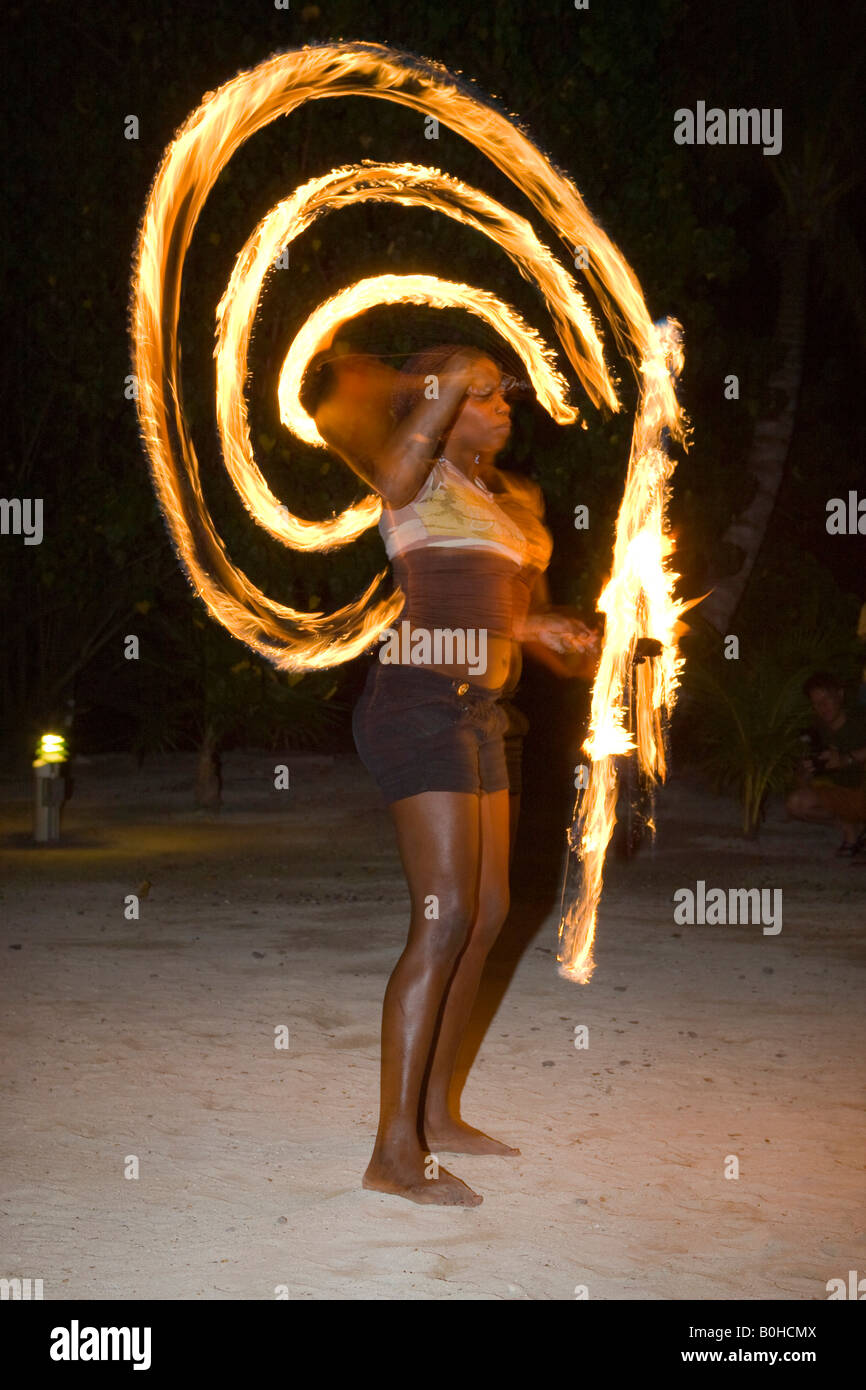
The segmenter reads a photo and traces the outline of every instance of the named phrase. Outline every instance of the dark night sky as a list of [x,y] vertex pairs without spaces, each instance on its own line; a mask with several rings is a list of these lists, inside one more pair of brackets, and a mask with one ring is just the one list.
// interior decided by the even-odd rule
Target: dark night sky
[[[673,514],[692,547],[684,551],[693,593],[707,576],[707,553],[751,488],[745,464],[753,419],[768,406],[767,365],[778,299],[778,232],[785,219],[780,191],[759,149],[680,148],[673,143],[673,111],[696,103],[783,108],[785,157],[822,148],[834,158],[830,187],[846,181],[829,234],[818,203],[810,256],[802,393],[785,479],[768,533],[766,556],[801,556],[838,591],[863,595],[862,537],[828,537],[823,522],[826,499],[863,484],[860,391],[865,320],[859,176],[863,165],[856,97],[862,71],[851,66],[859,9],[849,3],[815,11],[807,7],[624,0],[578,12],[570,5],[495,4],[480,10],[434,5],[256,3],[112,3],[7,8],[7,235],[3,238],[6,306],[4,496],[42,494],[51,524],[32,576],[14,558],[2,601],[42,626],[34,594],[64,595],[76,617],[116,582],[130,606],[145,597],[167,611],[185,599],[155,506],[135,420],[121,384],[129,369],[128,294],[135,234],[153,174],[176,127],[208,91],[281,48],[345,37],[384,42],[457,67],[523,119],[540,146],[575,179],[591,210],[636,269],[652,316],[676,314],[687,329],[684,402],[695,427],[695,446],[676,473]],[[313,103],[243,147],[231,179],[221,179],[197,229],[185,277],[183,336],[190,411],[207,441],[209,358],[216,293],[239,246],[265,208],[303,177],[358,158],[426,157],[534,217],[510,183],[456,137],[419,149],[417,118],[394,105],[358,99]],[[304,277],[290,302],[265,301],[255,344],[264,366],[309,308],[349,276],[391,266],[470,275],[516,305],[555,343],[542,307],[494,249],[478,251],[465,232],[432,228],[425,215],[369,209],[329,218],[301,247]],[[517,439],[517,465],[530,467],[544,486],[555,532],[573,510],[562,442],[538,414]],[[609,524],[617,506],[626,435],[612,441],[592,423],[584,492]],[[325,482],[281,458],[282,440],[268,459],[278,482],[319,506],[344,506],[354,480],[333,475]],[[280,555],[251,545],[243,560],[269,582],[277,564],[296,596],[329,582],[314,562],[304,576],[285,568]],[[609,541],[601,534],[583,575],[553,568],[557,581],[588,598]],[[725,410],[718,382],[730,370],[743,377],[742,409]],[[360,567],[346,572],[347,597],[379,561],[373,539]],[[27,680],[67,660],[54,634]],[[274,406],[253,394],[251,415],[266,438]],[[131,112],[140,119],[140,139],[123,140],[123,122]],[[249,545],[237,515],[230,544]],[[216,512],[225,500],[213,481]]]

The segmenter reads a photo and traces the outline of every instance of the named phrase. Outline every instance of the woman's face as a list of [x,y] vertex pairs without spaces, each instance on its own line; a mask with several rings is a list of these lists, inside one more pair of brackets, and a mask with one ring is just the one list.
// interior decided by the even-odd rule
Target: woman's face
[[506,379],[497,364],[491,358],[480,358],[473,370],[472,384],[464,399],[448,437],[448,443],[462,445],[480,452],[495,454],[503,448],[511,432],[511,408],[505,397],[503,387]]

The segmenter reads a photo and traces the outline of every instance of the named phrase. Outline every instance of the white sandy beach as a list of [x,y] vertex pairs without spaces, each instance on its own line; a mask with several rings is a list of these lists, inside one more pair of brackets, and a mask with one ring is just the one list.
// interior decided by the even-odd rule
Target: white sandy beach
[[[271,791],[275,755],[231,753],[225,760],[224,810],[216,816],[192,810],[192,757],[152,758],[141,773],[124,755],[78,763],[59,848],[32,846],[27,784],[6,779],[2,791],[3,1200],[0,1275],[44,1279],[44,1298],[272,1299],[282,1285],[292,1299],[565,1300],[583,1285],[591,1299],[826,1299],[826,1281],[864,1270],[863,982],[866,959],[866,871],[834,858],[835,831],[785,822],[777,802],[757,843],[739,839],[736,807],[676,778],[662,793],[657,847],[630,864],[611,862],[599,922],[595,975],[586,987],[559,978],[555,965],[558,903],[533,930],[533,902],[518,900],[488,975],[475,1034],[486,1028],[464,1093],[464,1118],[522,1148],[520,1158],[443,1156],[443,1162],[485,1196],[477,1210],[425,1207],[360,1189],[377,1121],[379,1010],[386,981],[406,934],[408,900],[386,812],[356,757],[290,757],[291,790]],[[673,892],[700,879],[709,885],[782,888],[784,928],[674,925]],[[148,881],[139,921],[124,919],[124,898]],[[578,1024],[589,1026],[589,1049],[573,1046]],[[139,1158],[139,1178],[123,1177],[130,1155]],[[730,1154],[739,1160],[739,1179],[724,1177]],[[289,1048],[274,1048],[281,1024],[289,1030]]]

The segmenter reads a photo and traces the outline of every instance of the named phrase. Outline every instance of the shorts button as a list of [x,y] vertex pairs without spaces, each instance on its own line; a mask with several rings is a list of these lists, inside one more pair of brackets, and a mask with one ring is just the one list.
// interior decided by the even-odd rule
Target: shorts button
[[467,694],[469,690],[469,685],[467,682],[463,682],[458,686],[457,690],[457,694],[461,696]]

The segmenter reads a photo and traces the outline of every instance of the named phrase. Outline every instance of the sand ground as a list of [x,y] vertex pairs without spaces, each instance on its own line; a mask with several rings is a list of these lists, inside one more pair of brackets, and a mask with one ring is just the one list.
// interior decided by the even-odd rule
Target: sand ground
[[[29,844],[28,786],[9,779],[0,788],[3,1105],[1,1275],[43,1278],[45,1298],[271,1299],[282,1285],[293,1299],[572,1300],[579,1285],[594,1299],[825,1299],[827,1280],[865,1271],[863,1065],[866,871],[833,858],[834,830],[786,822],[777,804],[756,844],[739,838],[735,807],[676,777],[664,791],[654,852],[610,865],[600,918],[594,977],[585,988],[559,978],[555,966],[558,903],[519,900],[490,968],[472,1035],[478,1050],[464,1093],[464,1117],[521,1148],[519,1159],[443,1156],[443,1161],[485,1196],[477,1210],[422,1207],[359,1188],[376,1127],[380,999],[405,935],[408,900],[386,812],[356,757],[291,757],[291,789],[272,790],[273,755],[234,753],[225,760],[225,809],[217,816],[192,810],[192,758],[153,758],[141,772],[123,755],[80,762],[59,848]],[[782,888],[783,930],[773,937],[757,926],[676,926],[672,893],[701,879],[709,886]],[[148,881],[139,920],[126,920],[123,899]],[[575,1048],[575,1026],[588,1026],[589,1048]],[[139,1177],[123,1176],[130,1155],[138,1157]],[[283,1026],[290,1046],[274,1047]]]

